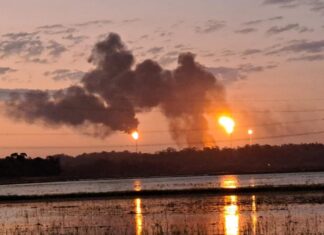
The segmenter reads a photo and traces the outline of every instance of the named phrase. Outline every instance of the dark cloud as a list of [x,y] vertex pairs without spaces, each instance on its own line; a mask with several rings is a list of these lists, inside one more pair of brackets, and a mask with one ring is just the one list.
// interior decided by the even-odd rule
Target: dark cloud
[[267,33],[270,34],[278,34],[286,31],[297,30],[299,29],[299,24],[288,24],[288,25],[280,27],[276,26],[274,26],[267,30]]
[[[25,89],[6,89],[0,88],[0,100],[4,101],[9,100],[10,100],[10,97],[14,94],[20,95],[24,95],[30,92],[34,92],[37,90]],[[51,92],[49,91],[48,91],[49,93]]]
[[243,72],[244,73],[262,72],[263,71],[266,69],[264,66],[258,66],[251,64],[245,64],[241,65],[238,67],[239,71]]
[[141,19],[139,18],[134,18],[130,19],[126,19],[121,22],[123,23],[132,23],[141,21]]
[[113,115],[110,110],[106,109],[104,103],[99,100],[95,95],[87,93],[83,88],[76,86],[72,86],[64,90],[57,91],[52,95],[45,91],[35,91],[24,94],[12,94],[11,98],[6,102],[7,112],[12,118],[23,119],[28,122],[32,123],[38,120],[50,125],[57,126],[57,125],[81,126],[89,122],[94,124],[98,129],[101,124],[103,128],[100,129],[103,133],[109,131],[109,125],[104,125],[109,123],[110,119]]
[[[136,117],[138,113],[145,112],[159,107],[169,122],[171,136],[178,144],[185,143],[190,146],[196,146],[212,140],[211,136],[206,131],[209,127],[205,116],[210,111],[225,106],[224,89],[212,74],[195,61],[195,56],[190,53],[183,53],[178,56],[178,65],[176,69],[171,71],[163,69],[158,63],[152,60],[147,60],[135,65],[135,59],[133,55],[125,46],[117,34],[110,34],[106,39],[96,44],[89,60],[97,67],[84,75],[80,83],[71,87],[51,93],[44,91],[34,91],[23,95],[15,94],[6,102],[6,112],[10,117],[33,123],[39,121],[49,125],[66,125],[81,130],[90,128],[93,135],[104,137],[115,131],[122,131],[128,133],[138,127],[139,121]],[[187,133],[187,129],[199,130],[194,133]],[[194,99],[199,99],[199,102],[189,102]]]
[[324,13],[324,1],[320,0],[264,0],[263,4],[266,5],[276,5],[282,8],[294,8],[300,6],[304,6],[308,7],[309,10],[315,12]]
[[50,43],[49,44],[46,48],[48,49],[48,54],[52,56],[53,57],[58,57],[67,50],[65,46],[53,40],[52,40],[48,42]]
[[108,24],[112,24],[114,22],[111,20],[91,20],[93,21],[88,21],[76,24],[75,25],[75,26],[80,27],[96,26],[104,26]]
[[147,34],[145,34],[141,36],[140,39],[148,39],[149,37],[149,35]]
[[169,37],[173,35],[173,33],[171,32],[162,32],[158,35],[161,37]]
[[156,54],[161,52],[165,49],[162,47],[153,47],[149,49],[148,48],[147,52],[152,54]]
[[37,32],[19,32],[15,33],[10,33],[4,34],[1,36],[9,40],[24,40],[33,38],[39,33]]
[[226,49],[222,51],[221,56],[225,57],[232,56],[237,55],[235,54],[237,53],[232,50]]
[[211,52],[209,52],[202,55],[204,57],[214,57],[215,55],[215,53]]
[[266,53],[267,55],[276,54],[286,54],[287,52],[294,53],[319,53],[324,51],[324,40],[316,41],[296,40],[294,41],[293,41],[284,46],[274,49],[276,50],[271,50]]
[[0,75],[7,74],[8,73],[18,71],[9,67],[0,67]]
[[41,64],[46,64],[50,62],[46,59],[36,58],[32,58],[34,59],[27,59],[27,62],[29,62]]
[[264,19],[252,20],[253,21],[244,22],[243,25],[252,26],[252,25],[256,25],[267,22],[275,21],[285,19],[281,16],[274,16],[276,17],[272,17]]
[[246,50],[241,54],[245,56],[251,55],[258,54],[262,52],[260,49],[248,49]]
[[130,49],[135,52],[136,51],[141,51],[145,48],[142,46],[137,46],[133,48]]
[[245,25],[256,25],[261,23],[265,21],[263,20],[251,20],[253,21],[248,21],[242,24]]
[[201,33],[206,34],[214,32],[219,30],[225,27],[226,25],[225,21],[212,20],[208,20],[203,26],[197,26],[195,29],[196,33]]
[[58,57],[67,50],[65,46],[53,40],[46,42],[42,41],[40,37],[38,32],[30,32],[32,33],[24,32],[19,32],[17,33],[11,33],[2,35],[2,39],[0,42],[0,57],[3,58],[11,56],[20,56],[24,58],[26,62],[45,63],[49,62],[45,59],[40,58],[46,53],[54,57]]
[[247,78],[249,74],[258,72],[262,72],[266,70],[275,68],[278,66],[272,64],[264,66],[260,66],[251,64],[243,64],[236,67],[210,67],[209,66],[208,71],[212,72],[214,75],[225,83],[229,83],[233,82]]
[[28,58],[41,55],[41,54],[44,50],[44,46],[42,41],[37,37],[33,34],[29,33],[10,33],[12,34],[8,34],[4,35],[5,39],[0,41],[0,57],[3,57],[2,58],[14,55],[19,55]]
[[165,54],[168,56],[178,56],[179,54],[179,52],[177,51],[169,51],[169,52]]
[[59,29],[62,29],[66,27],[61,24],[54,24],[52,25],[45,25],[37,27],[37,29],[42,30],[57,29],[55,30]]
[[273,21],[285,19],[284,18],[283,16],[276,16],[274,17],[269,18],[265,21]]
[[[182,44],[178,44],[173,47],[177,49],[183,48],[186,46]],[[323,25],[323,27],[324,27],[324,26]]]
[[74,36],[73,34],[69,34],[69,35],[63,37],[63,39],[71,41],[73,44],[74,45],[78,44],[84,41],[84,40],[88,38],[87,36]]
[[317,54],[313,55],[305,55],[298,57],[293,58],[289,58],[288,61],[312,61],[310,62],[315,61],[320,61],[324,60],[324,54]]
[[287,9],[293,9],[299,7],[297,6],[301,6],[297,3],[294,3],[290,4],[285,4],[280,6],[280,8]]
[[74,33],[78,30],[77,29],[73,27],[69,27],[61,25],[52,25],[47,26],[40,26],[43,28],[38,27],[38,28],[43,34],[52,35],[70,34]]
[[296,31],[300,33],[308,32],[312,31],[312,30],[304,26],[300,26],[300,25],[296,23],[297,24],[289,24],[281,27],[277,26],[274,26],[270,28],[267,30],[267,34],[271,35],[278,34],[288,31]]
[[313,0],[310,4],[310,9],[311,11],[323,13],[324,11],[324,2],[319,0]]
[[242,28],[244,29],[236,30],[235,33],[246,34],[247,34],[258,31],[256,28]]
[[53,80],[58,81],[80,81],[81,79],[85,74],[86,73],[78,70],[61,69],[57,69],[59,70],[45,72],[44,75],[46,76],[50,76]]
[[297,2],[297,0],[264,0],[263,4],[266,5],[276,4],[283,5],[289,4]]
[[301,28],[300,26],[299,33],[309,32],[313,32],[314,30],[310,28],[303,26]]

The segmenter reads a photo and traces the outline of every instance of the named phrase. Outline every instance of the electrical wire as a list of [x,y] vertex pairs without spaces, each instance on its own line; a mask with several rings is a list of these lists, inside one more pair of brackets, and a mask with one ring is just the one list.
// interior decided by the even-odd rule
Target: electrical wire
[[[283,122],[262,123],[256,124],[242,125],[238,126],[238,128],[247,128],[258,127],[279,126],[302,123],[311,123],[324,121],[324,118],[320,118],[316,119],[312,119],[298,120]],[[37,133],[16,133],[4,132],[0,132],[0,136],[72,136],[70,135],[75,136],[82,134],[88,134],[86,133],[71,133],[67,132],[55,133],[56,132],[51,133],[47,132]],[[140,134],[168,133],[171,131],[169,130],[161,130],[155,129],[157,130],[140,130]],[[197,128],[198,129],[184,129],[180,131],[187,132],[195,132],[212,130],[216,130],[216,128],[201,129]],[[128,135],[128,133],[122,132],[118,132],[120,133],[115,133],[117,134]]]
[[[0,149],[94,149],[99,148],[104,149],[125,148],[134,147],[134,145],[93,145],[85,146],[87,145],[81,146],[66,146],[62,145],[52,146],[0,146]],[[290,134],[285,134],[269,136],[265,136],[257,137],[253,138],[253,140],[263,140],[274,139],[287,138],[304,136],[315,135],[319,135],[324,134],[324,130],[320,130],[322,131],[305,132]],[[212,141],[191,143],[193,145],[197,146],[202,145],[200,146],[210,145],[208,144],[213,145],[216,143],[229,142],[234,142],[247,141],[250,139],[248,138],[239,138],[241,139],[237,139],[225,140],[226,139],[220,140],[216,140],[212,142],[210,142]],[[173,143],[169,142],[171,143],[158,143],[138,144],[139,147],[144,148],[148,147],[177,146],[177,143]],[[184,142],[183,145],[187,145]]]

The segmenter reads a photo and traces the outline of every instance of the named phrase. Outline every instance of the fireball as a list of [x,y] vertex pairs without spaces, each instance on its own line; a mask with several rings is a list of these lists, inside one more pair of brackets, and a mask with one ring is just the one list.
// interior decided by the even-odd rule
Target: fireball
[[138,140],[139,139],[139,135],[138,131],[135,131],[131,133],[131,135],[134,140]]
[[232,134],[234,130],[235,127],[235,123],[234,119],[228,116],[221,116],[218,120],[219,124],[223,127],[228,134]]

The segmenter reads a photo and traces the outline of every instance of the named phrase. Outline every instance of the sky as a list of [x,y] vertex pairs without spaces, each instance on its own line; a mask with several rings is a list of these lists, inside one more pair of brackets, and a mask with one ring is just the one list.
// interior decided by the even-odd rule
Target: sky
[[[105,39],[110,32],[118,33],[130,52],[134,54],[136,64],[148,59],[156,61],[166,69],[174,69],[177,65],[178,54],[185,52],[190,52],[196,55],[196,61],[213,74],[225,89],[226,99],[236,123],[236,129],[231,137],[233,146],[248,144],[247,128],[254,129],[253,143],[272,144],[322,142],[324,127],[323,114],[324,92],[324,0],[251,0],[247,1],[227,0],[206,0],[202,1],[186,0],[140,0],[136,1],[130,0],[119,1],[115,0],[58,0],[54,1],[34,0],[25,1],[11,0],[0,0],[0,95],[1,101],[0,124],[0,156],[5,156],[13,152],[26,152],[32,156],[55,154],[56,153],[79,154],[85,152],[119,150],[135,150],[135,144],[129,134],[117,131],[104,138],[95,137],[84,134],[77,128],[59,124],[53,126],[38,120],[30,121],[18,120],[6,114],[4,104],[10,93],[31,90],[56,90],[79,84],[84,75],[96,67],[88,61],[95,43]],[[176,145],[169,132],[168,122],[158,107],[138,114],[140,138],[138,142],[139,150],[145,152],[159,151],[168,147],[186,147],[185,142]],[[231,144],[230,138],[217,123],[217,115],[207,117],[211,134],[218,146],[225,147]]]

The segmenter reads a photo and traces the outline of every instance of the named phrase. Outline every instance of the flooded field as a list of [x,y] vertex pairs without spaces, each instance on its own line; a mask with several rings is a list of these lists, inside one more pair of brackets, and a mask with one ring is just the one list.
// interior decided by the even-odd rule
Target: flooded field
[[324,234],[324,193],[320,192],[298,193],[274,193],[265,194],[217,195],[206,194],[163,197],[123,198],[96,199],[42,202],[0,203],[0,234],[138,234],[225,234],[229,235],[244,234]]
[[[1,199],[0,206],[0,234],[130,234],[142,235],[149,234],[224,234],[228,235],[249,234],[324,234],[324,193],[321,189],[324,183],[324,173],[319,173],[244,175],[237,175],[135,179],[102,180],[59,182],[32,184],[0,185],[0,192]],[[202,191],[195,193],[190,189],[225,189],[217,194],[212,191]],[[269,191],[252,191],[253,187],[271,186]],[[106,196],[105,192],[125,192],[118,197]],[[17,201],[13,201],[14,196],[23,197],[29,194],[31,200],[22,201],[22,197]],[[294,185],[299,185],[304,189],[300,191],[289,190]],[[150,190],[156,190],[157,194],[140,194]],[[97,193],[97,198],[85,196],[88,193]],[[167,194],[168,190],[176,190],[175,194]],[[237,190],[243,188],[248,189],[243,193]],[[50,195],[61,195],[60,200]],[[68,197],[69,193],[74,193],[75,197]],[[285,187],[283,191],[277,187]],[[139,192],[135,196],[132,192]],[[311,190],[314,185],[316,190]]]

